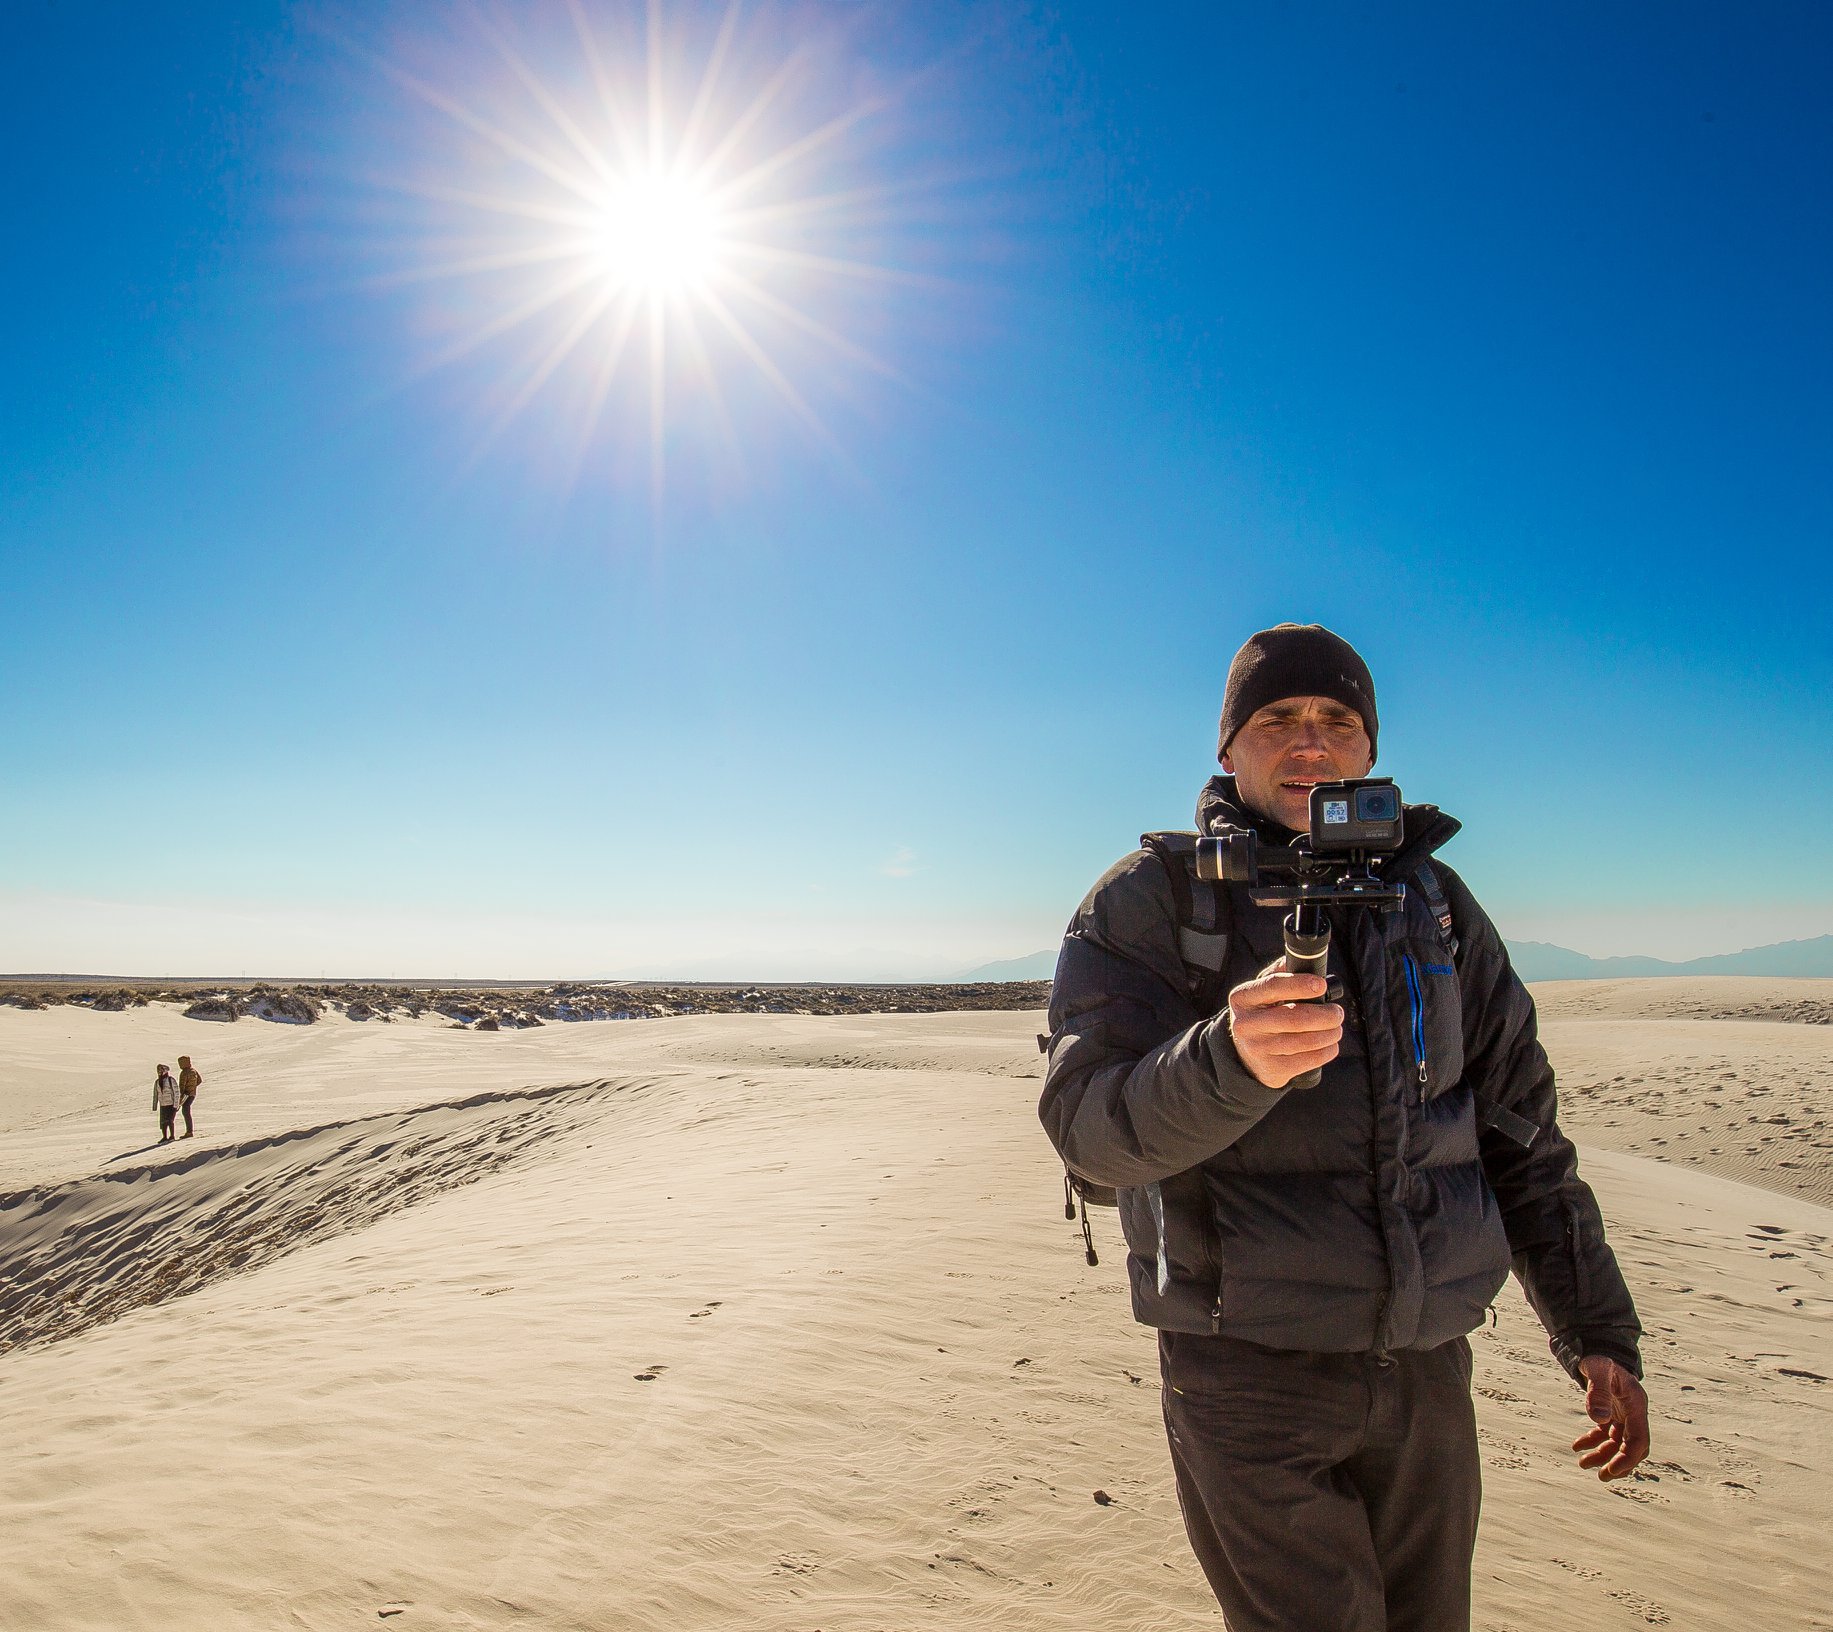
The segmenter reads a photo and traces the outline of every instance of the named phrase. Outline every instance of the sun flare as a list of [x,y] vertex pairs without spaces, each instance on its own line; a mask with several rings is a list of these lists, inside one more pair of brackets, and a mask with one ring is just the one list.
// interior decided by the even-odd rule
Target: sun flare
[[803,38],[743,27],[734,3],[697,39],[682,21],[693,8],[634,7],[571,0],[544,17],[567,20],[572,37],[523,38],[484,18],[477,27],[486,51],[421,74],[389,61],[382,70],[436,118],[425,129],[416,173],[393,184],[422,207],[417,254],[383,281],[452,291],[437,308],[453,314],[446,341],[423,364],[428,371],[488,358],[493,402],[486,443],[543,396],[564,407],[579,467],[629,448],[618,416],[646,418],[651,497],[660,498],[665,447],[680,440],[682,420],[715,427],[737,464],[747,430],[789,418],[833,452],[839,446],[805,391],[809,378],[865,369],[897,379],[897,371],[843,331],[866,291],[919,281],[883,263],[892,186],[863,172],[861,131],[888,103],[850,90],[859,76]]

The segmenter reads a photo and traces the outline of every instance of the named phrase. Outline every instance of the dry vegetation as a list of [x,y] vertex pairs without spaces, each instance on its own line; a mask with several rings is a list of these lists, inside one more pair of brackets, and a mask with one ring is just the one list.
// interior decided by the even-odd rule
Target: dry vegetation
[[220,1023],[252,1018],[287,1024],[309,1024],[332,1012],[354,1021],[381,1021],[437,1015],[460,1027],[490,1031],[528,1028],[552,1023],[705,1014],[782,1014],[825,1015],[1033,1009],[1047,1002],[1049,982],[900,985],[689,985],[572,983],[502,986],[461,984],[373,982],[229,983],[157,982],[90,983],[29,978],[0,985],[0,1004],[33,1011],[65,1005],[112,1013],[155,1004],[178,1006],[187,1018]]

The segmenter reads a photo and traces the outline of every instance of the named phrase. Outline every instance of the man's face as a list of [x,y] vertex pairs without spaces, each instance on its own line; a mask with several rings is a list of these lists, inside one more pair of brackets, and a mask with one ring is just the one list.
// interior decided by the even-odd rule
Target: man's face
[[1283,699],[1257,710],[1237,732],[1222,760],[1223,768],[1235,776],[1240,799],[1251,809],[1299,833],[1309,829],[1309,788],[1318,783],[1364,776],[1374,761],[1361,715],[1333,699],[1312,696]]

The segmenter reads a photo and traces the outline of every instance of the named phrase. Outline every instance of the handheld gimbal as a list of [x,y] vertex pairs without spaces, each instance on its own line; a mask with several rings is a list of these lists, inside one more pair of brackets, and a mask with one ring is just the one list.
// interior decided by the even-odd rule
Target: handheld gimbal
[[[1390,778],[1364,778],[1315,785],[1309,795],[1309,832],[1288,845],[1267,844],[1250,830],[1237,830],[1223,836],[1198,839],[1197,874],[1206,880],[1246,884],[1256,906],[1289,905],[1292,909],[1284,921],[1284,972],[1327,976],[1331,931],[1323,909],[1334,904],[1393,911],[1405,902],[1405,885],[1384,880],[1374,869],[1379,859],[1399,850],[1403,837],[1401,794]],[[1321,1079],[1321,1070],[1312,1070],[1286,1084],[1292,1088],[1310,1088]],[[1319,1001],[1333,1000],[1342,993],[1333,985]],[[1291,882],[1263,883],[1266,874]]]

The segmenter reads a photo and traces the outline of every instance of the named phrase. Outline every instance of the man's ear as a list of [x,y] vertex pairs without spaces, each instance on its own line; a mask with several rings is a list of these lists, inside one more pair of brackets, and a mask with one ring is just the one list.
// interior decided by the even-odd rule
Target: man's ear
[[1232,762],[1232,755],[1225,753],[1220,757],[1220,763],[1224,772],[1231,775],[1235,774],[1235,768]]

